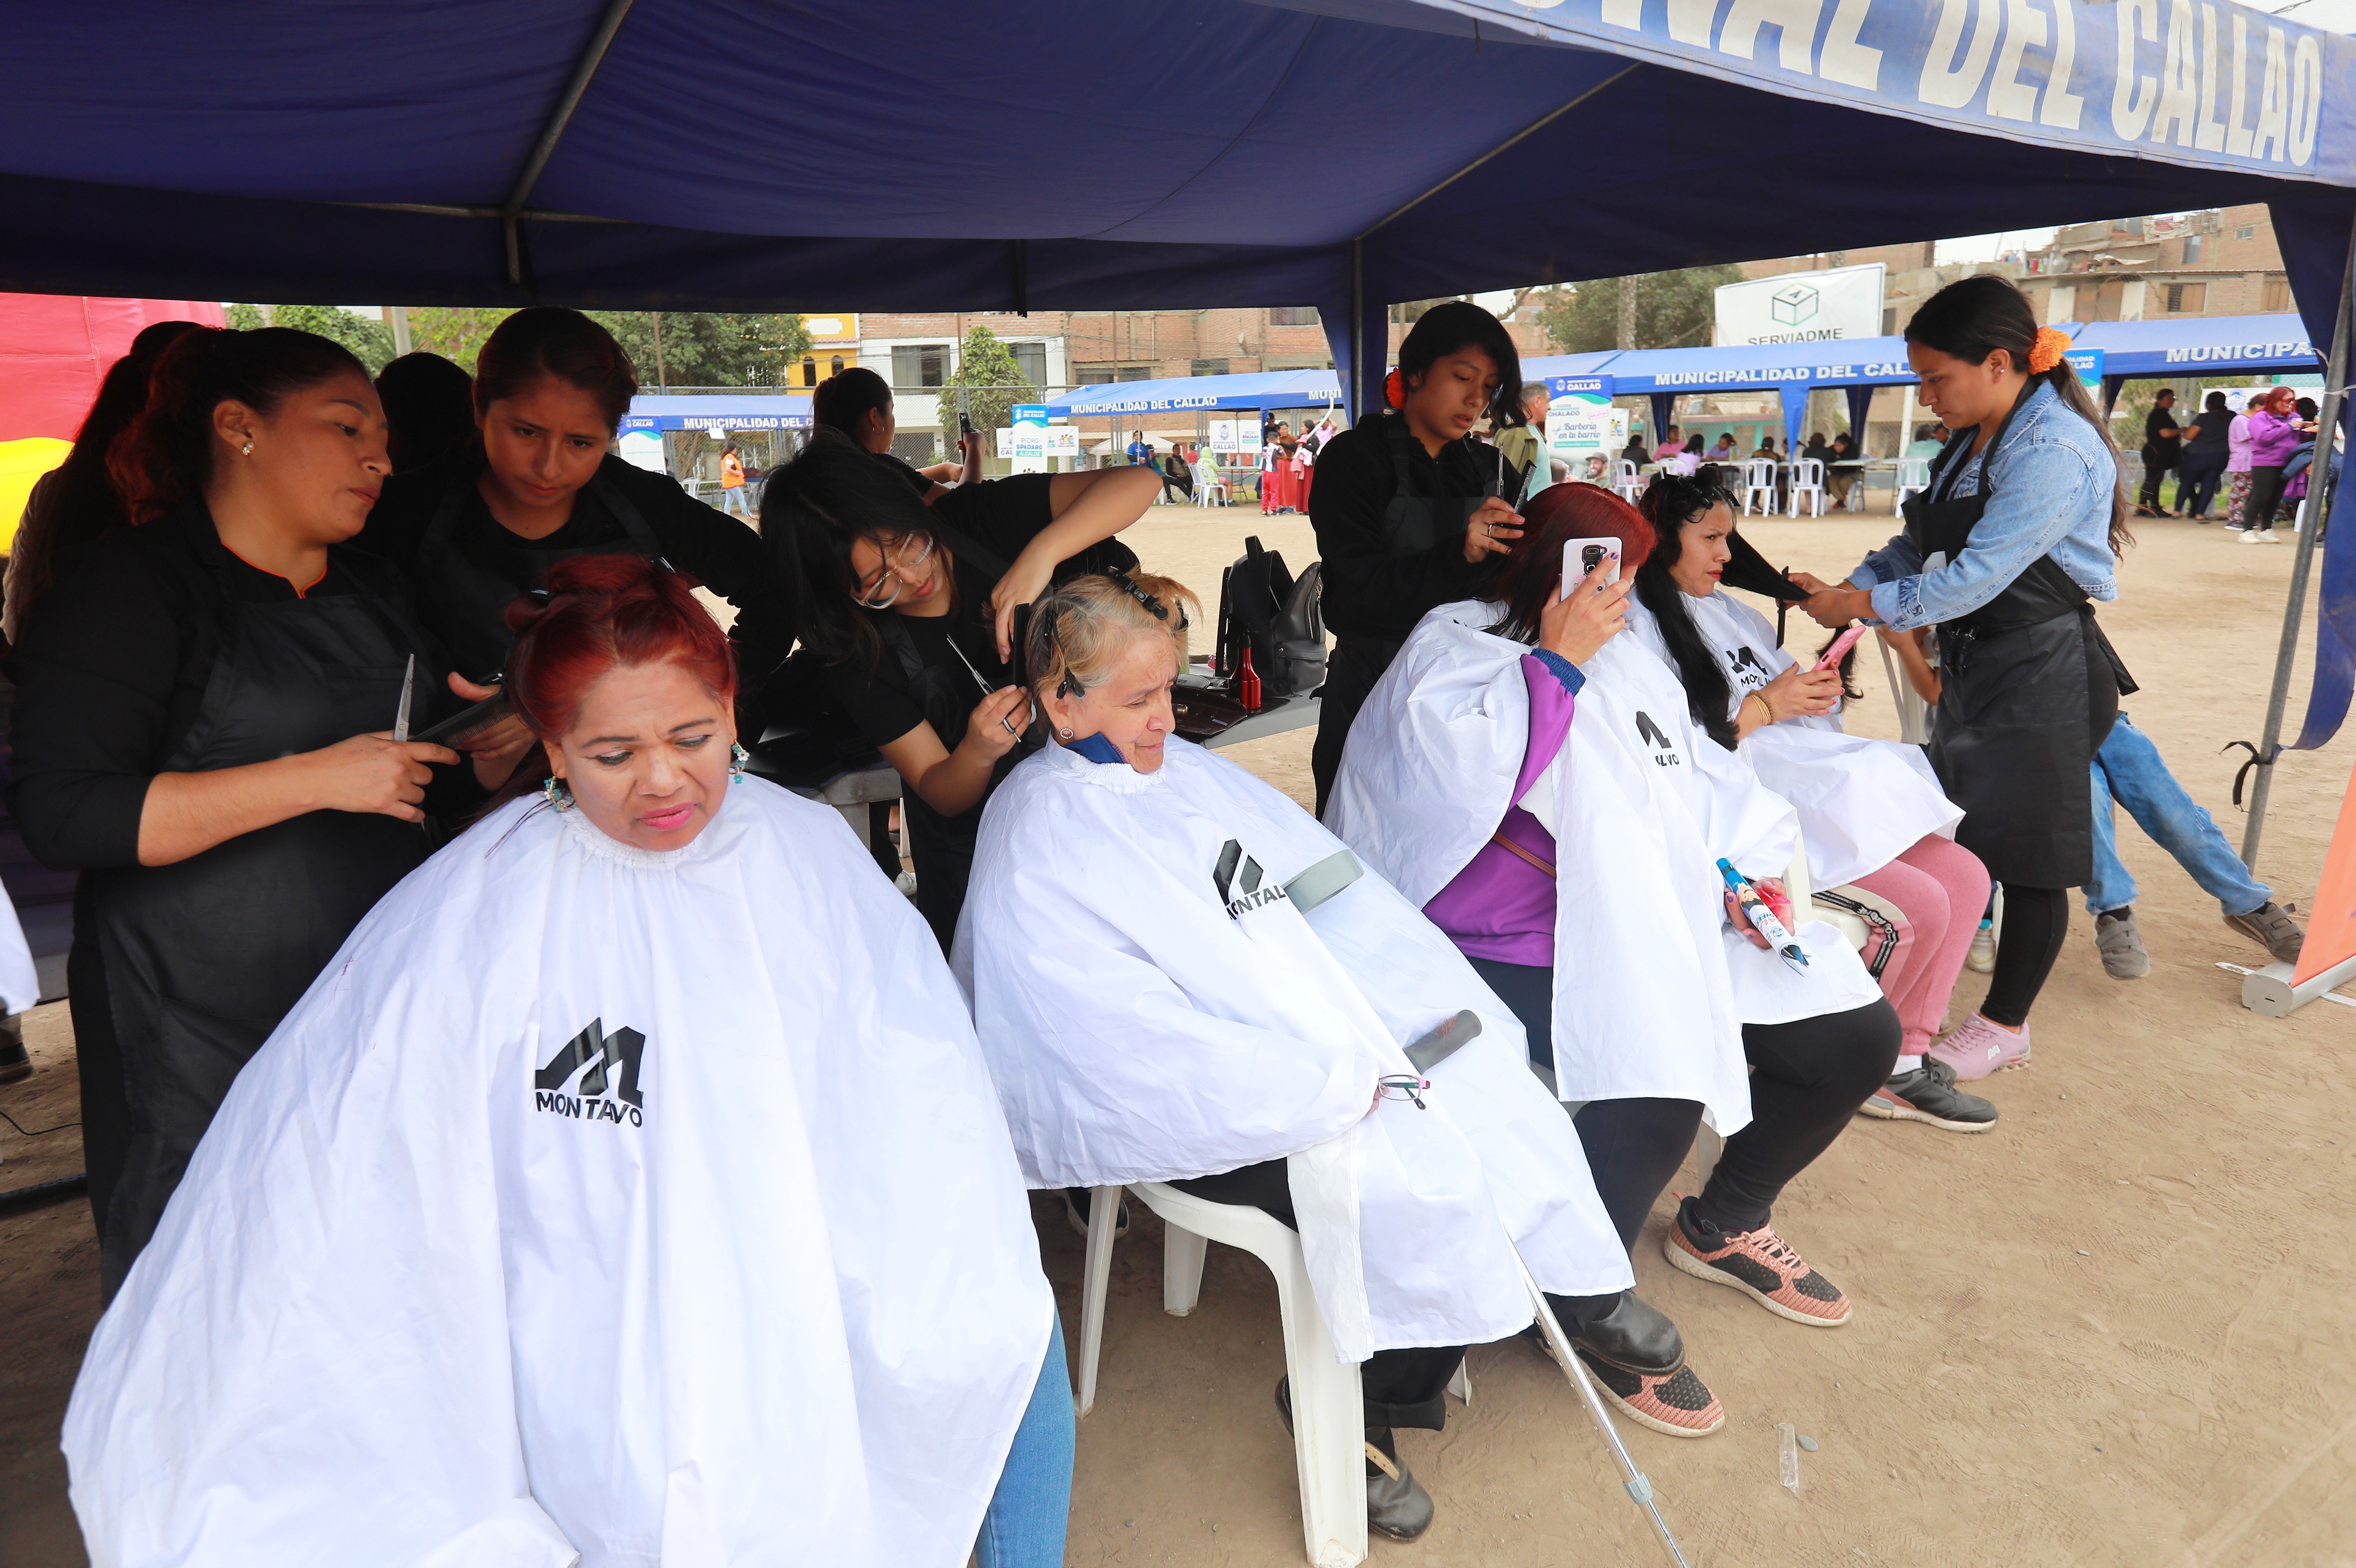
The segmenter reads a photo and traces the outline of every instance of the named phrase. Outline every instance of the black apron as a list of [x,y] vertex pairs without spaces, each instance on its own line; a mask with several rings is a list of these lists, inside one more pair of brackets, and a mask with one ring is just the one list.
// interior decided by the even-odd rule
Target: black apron
[[[1319,726],[1311,755],[1317,811],[1321,815],[1340,766],[1348,733],[1365,701],[1402,648],[1406,638],[1338,630],[1320,695]],[[1416,490],[1410,460],[1414,437],[1407,431],[1403,418],[1386,419],[1383,425],[1395,469],[1397,491],[1383,513],[1382,531],[1387,552],[1395,559],[1430,551],[1444,538],[1462,535],[1471,516],[1487,497],[1425,496]]]
[[[2119,694],[2136,689],[2096,622],[2088,595],[2049,553],[2023,571],[1987,605],[1938,628],[1943,685],[1928,754],[1944,791],[1965,812],[1955,839],[1981,859],[1996,881],[2032,889],[2083,886],[2093,876],[2091,763],[2116,716]],[[1936,462],[1929,489],[1906,499],[1905,533],[1927,561],[1936,553],[1951,563],[1962,553],[1991,496],[1993,459],[2029,392],[2024,392],[1981,456],[1978,494],[1947,499],[1969,461],[1970,437],[1959,435]]]
[[583,488],[622,524],[628,541],[567,547],[543,547],[517,537],[513,546],[525,563],[525,580],[519,584],[455,550],[453,542],[459,522],[476,494],[476,475],[469,471],[445,492],[421,540],[415,565],[420,616],[460,674],[480,684],[499,675],[514,637],[504,622],[507,607],[522,593],[546,586],[548,571],[559,562],[583,555],[629,553],[660,560],[663,548],[650,525],[614,483],[601,475]]
[[[903,790],[901,803],[917,882],[916,904],[947,953],[969,889],[983,804],[1015,765],[1042,746],[1037,725],[995,764],[980,803],[956,817],[945,816],[929,805],[913,787]],[[901,616],[888,610],[872,617],[886,658],[895,659],[912,694],[945,747],[953,751],[964,737],[973,711],[984,695],[982,686],[962,664],[945,666],[926,662]],[[1009,568],[1002,559],[961,532],[936,521],[932,531],[951,553],[955,564],[994,585]],[[959,588],[969,599],[970,581]]]
[[[102,1226],[102,1288],[110,1298],[155,1229],[196,1146],[237,1075],[376,901],[427,854],[423,828],[386,815],[318,811],[252,832],[169,866],[114,868],[84,875],[91,922],[81,934],[99,942],[132,1124],[124,1163]],[[408,658],[419,653],[420,680],[431,679],[419,638],[391,607],[365,593],[270,603],[240,600],[209,566],[221,598],[221,650],[192,726],[159,771],[191,772],[230,768],[319,748],[356,735],[391,727]]]

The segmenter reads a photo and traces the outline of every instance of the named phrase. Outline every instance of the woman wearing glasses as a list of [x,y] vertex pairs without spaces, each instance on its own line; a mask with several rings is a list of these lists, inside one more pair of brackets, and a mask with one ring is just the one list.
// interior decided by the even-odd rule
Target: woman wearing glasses
[[[981,808],[1031,725],[1030,705],[1015,681],[1010,656],[1015,610],[1034,601],[1067,562],[1087,568],[1134,564],[1134,555],[1107,542],[1142,515],[1160,487],[1154,469],[1130,468],[1053,478],[1028,504],[930,509],[865,451],[822,430],[809,449],[772,478],[764,495],[763,533],[778,575],[795,599],[802,643],[825,661],[825,689],[904,779],[920,909],[946,950],[962,906]],[[978,484],[957,494],[996,489]]]

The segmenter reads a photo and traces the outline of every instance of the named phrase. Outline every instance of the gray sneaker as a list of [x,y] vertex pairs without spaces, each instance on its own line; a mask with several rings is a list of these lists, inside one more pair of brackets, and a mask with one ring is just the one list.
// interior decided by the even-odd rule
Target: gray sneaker
[[2140,940],[2133,907],[2127,907],[2098,915],[2095,926],[2095,941],[2106,972],[2113,979],[2128,980],[2143,978],[2150,972],[2150,959]]
[[2303,946],[2303,932],[2287,908],[2270,900],[2249,913],[2223,917],[2226,925],[2266,949],[2274,960],[2296,964]]

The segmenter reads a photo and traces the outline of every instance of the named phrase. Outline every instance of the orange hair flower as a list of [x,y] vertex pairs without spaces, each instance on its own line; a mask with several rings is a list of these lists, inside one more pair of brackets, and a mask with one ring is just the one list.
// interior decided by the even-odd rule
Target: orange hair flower
[[2046,374],[2061,363],[2071,341],[2067,334],[2054,328],[2045,327],[2038,329],[2029,353],[2028,368],[2031,374]]

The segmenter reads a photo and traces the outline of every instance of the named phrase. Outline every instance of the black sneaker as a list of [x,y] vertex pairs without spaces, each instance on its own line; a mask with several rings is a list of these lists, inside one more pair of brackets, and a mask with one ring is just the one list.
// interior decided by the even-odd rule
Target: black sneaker
[[2287,908],[2270,900],[2249,913],[2224,917],[2224,924],[2266,949],[2273,960],[2296,964],[2303,947],[2303,932]]
[[1988,1101],[1957,1089],[1954,1069],[1944,1061],[1925,1056],[1920,1069],[1893,1077],[1858,1108],[1864,1114],[1882,1119],[1913,1120],[1956,1133],[1977,1133],[1990,1129],[1998,1120],[1998,1110]]
[[0,1084],[12,1083],[31,1076],[35,1069],[22,1038],[21,1015],[0,1019]]

